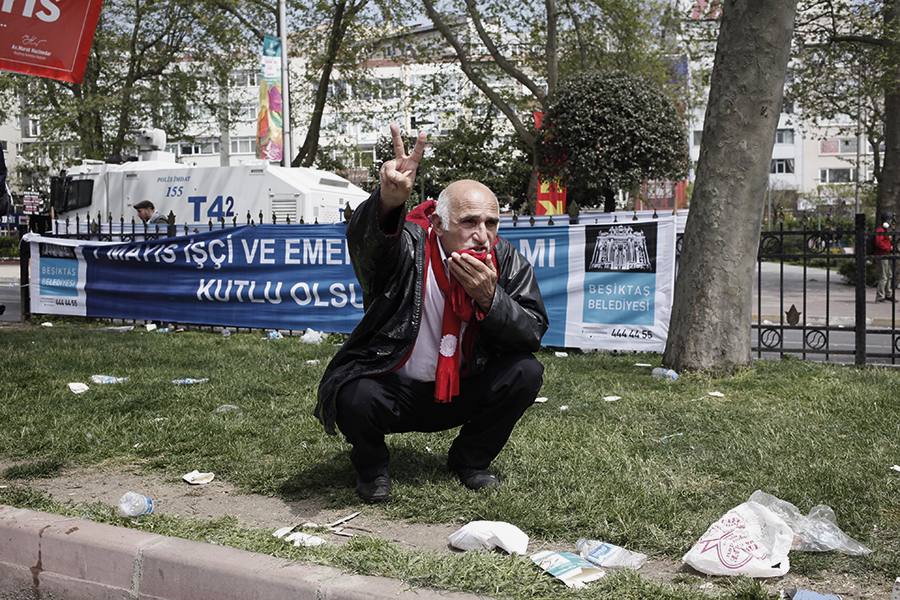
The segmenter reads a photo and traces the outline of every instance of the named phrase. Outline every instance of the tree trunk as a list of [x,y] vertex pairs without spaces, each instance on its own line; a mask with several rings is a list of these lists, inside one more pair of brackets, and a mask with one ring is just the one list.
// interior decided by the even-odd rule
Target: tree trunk
[[670,325],[663,363],[676,370],[729,372],[736,366],[749,365],[753,276],[774,139],[781,106],[797,0],[725,0],[717,44],[695,186],[686,227]]
[[[889,211],[900,216],[900,64],[897,60],[898,49],[897,45],[900,41],[900,2],[885,0],[884,7],[885,38],[895,43],[887,47],[886,51],[891,59],[885,61],[887,71],[885,79],[887,83],[885,91],[884,108],[884,161],[881,175],[880,206],[880,212]],[[876,219],[881,217],[876,214]]]

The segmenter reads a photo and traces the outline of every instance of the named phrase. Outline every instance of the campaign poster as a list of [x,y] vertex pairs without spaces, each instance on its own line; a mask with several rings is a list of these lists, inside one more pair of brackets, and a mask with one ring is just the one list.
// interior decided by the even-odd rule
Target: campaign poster
[[28,0],[22,1],[4,0],[0,5],[0,70],[29,74],[78,84],[82,83],[102,4],[102,0]]

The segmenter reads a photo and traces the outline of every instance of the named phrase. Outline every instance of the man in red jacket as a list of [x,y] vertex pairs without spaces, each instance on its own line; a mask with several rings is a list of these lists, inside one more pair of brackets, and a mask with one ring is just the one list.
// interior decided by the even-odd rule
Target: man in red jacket
[[881,215],[882,224],[876,230],[874,255],[878,257],[879,271],[879,278],[876,290],[876,302],[881,302],[888,301],[895,302],[893,275],[893,261],[888,257],[893,251],[890,234],[887,232],[893,217],[893,212],[886,212]]

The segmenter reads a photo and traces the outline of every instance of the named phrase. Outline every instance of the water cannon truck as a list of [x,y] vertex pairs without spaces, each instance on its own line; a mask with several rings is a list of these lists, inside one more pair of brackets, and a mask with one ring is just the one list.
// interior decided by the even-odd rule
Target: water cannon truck
[[346,179],[330,172],[307,168],[290,168],[273,165],[263,160],[248,161],[236,166],[201,167],[178,163],[174,154],[165,151],[166,135],[162,130],[147,128],[130,132],[136,135],[139,156],[105,161],[86,160],[51,180],[51,206],[57,219],[84,222],[112,219],[117,223],[122,215],[129,224],[133,218],[140,224],[134,205],[148,199],[165,219],[174,212],[175,224],[199,227],[223,222],[230,225],[236,217],[238,224],[246,223],[248,213],[255,223],[262,212],[264,222],[272,222],[273,214],[277,223],[333,223],[343,221],[345,208],[355,209],[369,194]]

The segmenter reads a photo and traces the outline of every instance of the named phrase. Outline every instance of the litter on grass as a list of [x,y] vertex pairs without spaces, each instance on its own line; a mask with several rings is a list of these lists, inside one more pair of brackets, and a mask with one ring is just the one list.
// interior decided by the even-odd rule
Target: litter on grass
[[294,546],[301,546],[312,547],[321,545],[326,543],[326,540],[320,537],[300,532],[295,532],[285,538],[285,541],[292,542]]
[[841,600],[841,596],[830,594],[823,594],[809,590],[797,589],[785,589],[780,592],[780,598],[791,600]]
[[316,344],[320,344],[326,339],[327,335],[323,332],[317,332],[311,328],[308,328],[304,334],[300,337],[300,341],[306,343]]
[[153,324],[154,323],[150,323],[145,325],[146,330],[149,332],[149,331],[153,331],[157,329],[157,325]]
[[651,367],[652,365],[648,363],[635,363],[635,365],[633,366],[640,367]]
[[238,406],[227,404],[219,407],[213,412],[218,413],[223,413],[227,412],[232,411],[236,412],[236,414],[241,415],[243,414],[242,410]]
[[900,576],[895,581],[893,589],[891,596],[891,600],[900,600]]
[[83,393],[89,390],[89,387],[83,383],[74,382],[68,384],[68,388],[74,393],[79,394]]
[[603,400],[607,402],[611,402],[620,400],[621,398],[622,397],[618,396],[612,395],[614,396],[607,396],[603,397]]
[[43,322],[41,325],[45,327],[53,327],[53,324],[50,322]]
[[561,358],[568,357],[568,353],[559,351],[557,351],[556,353],[555,351],[555,356]]
[[605,575],[605,571],[582,558],[576,554],[568,552],[562,552],[542,551],[530,556],[534,563],[554,577],[560,580],[567,586],[573,588],[580,588],[585,587],[586,583],[599,579]]
[[762,577],[782,576],[788,572],[790,566],[788,556],[789,550],[820,551],[836,550],[845,554],[858,555],[870,554],[871,550],[848,537],[838,528],[833,510],[825,505],[814,506],[806,517],[793,505],[757,489],[750,497],[748,501],[729,511],[708,529],[683,558],[684,562],[700,572],[711,575]]
[[125,377],[119,377],[104,375],[92,375],[91,379],[93,383],[99,384],[103,384],[124,383],[129,378]]
[[[134,330],[134,326],[120,326],[116,327],[107,327],[99,328],[100,331],[105,331],[122,333]],[[52,325],[47,326],[53,326]]]
[[492,550],[498,547],[508,552],[523,555],[527,552],[529,537],[517,527],[509,523],[496,521],[474,521],[467,524],[457,531],[449,536],[450,546],[465,551],[480,549]]
[[306,361],[306,364],[319,364],[320,362],[320,360],[316,359],[311,359]]
[[539,397],[534,400],[535,403],[546,403],[549,399],[546,397]]
[[793,504],[757,489],[750,497],[749,501],[758,503],[766,507],[785,521],[794,533],[794,537],[791,549],[795,550],[821,552],[835,550],[842,553],[856,556],[870,554],[872,550],[860,544],[848,536],[838,527],[836,516],[832,508],[826,505],[813,506],[808,515],[803,515]]
[[173,380],[173,384],[179,385],[196,384],[204,383],[210,380],[207,378],[198,379],[190,378],[186,378],[184,379],[179,379]]
[[894,465],[890,468],[893,470],[900,472],[900,465]]
[[195,470],[184,475],[183,478],[187,483],[194,485],[200,485],[210,483],[214,478],[214,473],[201,473]]
[[640,569],[648,559],[647,555],[631,551],[621,547],[604,542],[582,538],[576,544],[576,549],[582,557],[597,566],[613,569],[621,568]]
[[276,330],[277,331],[272,331],[268,332],[267,337],[268,339],[279,340],[283,339],[283,334]]
[[719,397],[721,397],[719,398],[726,396],[722,393],[717,391],[712,391],[714,392],[709,392],[708,396]]
[[658,442],[663,442],[669,439],[683,435],[683,433],[677,433],[669,435],[668,435],[661,438],[654,440]]

